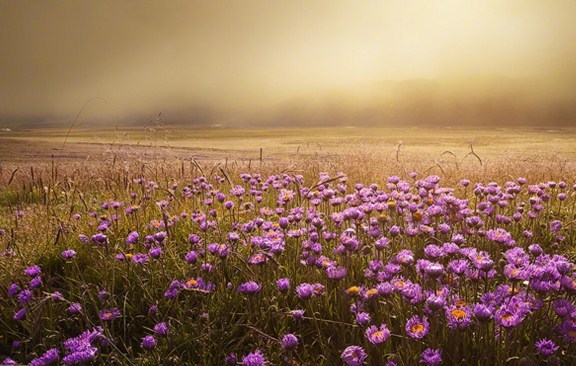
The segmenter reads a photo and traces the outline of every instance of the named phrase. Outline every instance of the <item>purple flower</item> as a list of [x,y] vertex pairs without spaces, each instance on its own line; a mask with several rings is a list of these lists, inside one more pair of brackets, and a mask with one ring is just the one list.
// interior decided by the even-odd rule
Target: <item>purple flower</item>
[[13,366],[17,365],[17,363],[9,357],[8,357],[4,359],[1,365],[4,366]]
[[311,284],[307,283],[303,283],[299,285],[298,285],[295,290],[298,297],[302,298],[303,299],[307,299],[311,297],[313,295],[314,291],[314,286]]
[[242,358],[242,365],[245,366],[263,366],[266,364],[266,360],[264,356],[259,349],[255,351],[248,354]]
[[136,264],[141,265],[145,264],[148,260],[148,255],[141,253],[137,253],[132,256],[132,261]]
[[80,304],[78,303],[73,303],[69,305],[68,311],[72,314],[77,314],[81,312],[82,310],[82,308]]
[[565,319],[559,328],[560,333],[564,336],[564,340],[567,342],[576,343],[576,322],[570,319]]
[[277,280],[277,286],[279,291],[283,293],[285,293],[289,291],[290,287],[290,280],[287,278],[282,278]]
[[550,223],[550,229],[551,233],[558,233],[562,228],[562,222],[559,220],[555,220],[551,222]]
[[169,330],[168,325],[164,322],[162,322],[155,325],[154,328],[155,333],[159,336],[167,336],[169,332]]
[[151,249],[150,249],[149,253],[151,257],[157,259],[161,256],[162,252],[162,248],[160,247],[155,247]]
[[491,308],[484,304],[476,304],[474,307],[474,315],[478,320],[483,321],[489,321],[493,316]]
[[26,289],[22,291],[17,295],[18,302],[22,305],[24,305],[26,304],[33,299],[34,295],[33,294],[30,290]]
[[456,306],[452,306],[447,308],[445,313],[448,321],[448,327],[453,330],[458,329],[463,329],[469,326],[472,322],[472,314],[471,309],[467,306],[458,307]]
[[76,251],[69,249],[70,250],[66,250],[61,253],[62,257],[62,258],[66,259],[70,259],[74,257],[76,255]]
[[191,251],[185,255],[185,259],[187,263],[192,264],[196,263],[197,259],[197,253],[193,251]]
[[50,295],[50,298],[55,301],[60,301],[64,300],[64,298],[62,294],[58,291],[56,291]]
[[20,287],[15,283],[13,283],[9,286],[8,291],[8,295],[9,297],[13,297],[20,291]]
[[93,361],[98,353],[98,349],[92,345],[95,342],[102,342],[106,339],[103,334],[103,330],[100,326],[91,330],[86,331],[74,338],[67,339],[63,344],[68,353],[61,361],[66,365],[86,364]]
[[100,301],[104,301],[106,299],[110,296],[110,294],[109,292],[105,290],[102,290],[98,292],[98,297]]
[[347,269],[344,267],[331,267],[333,266],[326,268],[326,272],[328,276],[328,278],[332,279],[339,280],[345,277],[347,273]]
[[111,309],[107,309],[103,310],[100,314],[100,319],[104,321],[110,321],[120,316],[120,312],[117,308],[113,308]]
[[429,276],[430,278],[435,279],[441,276],[444,272],[444,268],[442,264],[434,262],[435,263],[430,263],[424,267],[424,270],[425,274]]
[[42,286],[42,280],[41,276],[37,276],[30,280],[29,285],[32,288],[37,288],[41,286]]
[[226,365],[236,365],[237,363],[237,357],[235,353],[231,352],[226,356],[225,361]]
[[150,350],[156,347],[157,343],[157,339],[150,335],[148,335],[144,337],[143,336],[141,344],[142,348],[147,349],[145,350]]
[[414,254],[412,251],[408,250],[402,250],[397,254],[396,258],[397,262],[401,264],[406,265],[410,264],[414,262]]
[[416,315],[415,315],[407,321],[405,328],[407,335],[412,338],[416,339],[420,339],[424,337],[428,334],[429,330],[429,323],[427,317],[423,315],[422,319]]
[[105,234],[99,233],[92,236],[91,239],[95,244],[104,246],[108,244],[108,238]]
[[299,343],[297,337],[293,334],[289,333],[285,335],[284,335],[282,339],[282,348],[286,350],[291,350],[296,347]]
[[41,357],[31,360],[29,364],[31,366],[46,366],[51,364],[57,361],[59,357],[58,350],[55,348],[51,349],[50,349],[44,353]]
[[557,315],[561,317],[565,317],[570,315],[576,311],[576,307],[569,301],[564,299],[561,299],[554,301],[553,306],[554,311]]
[[292,310],[290,313],[293,319],[298,320],[302,319],[305,311],[300,309],[295,309],[297,310]]
[[240,284],[237,289],[238,292],[244,294],[255,294],[259,292],[261,290],[262,286],[257,283],[253,281],[251,281]]
[[559,348],[552,340],[549,340],[545,338],[537,341],[535,343],[538,353],[544,356],[550,356],[556,352]]
[[25,274],[30,277],[35,277],[41,273],[41,269],[38,265],[34,265],[34,266],[29,267],[24,270]]
[[424,364],[428,366],[437,366],[441,364],[442,360],[442,353],[441,349],[436,349],[426,348],[422,353],[422,357],[420,361],[419,362]]
[[26,318],[27,311],[26,308],[22,308],[16,312],[13,317],[14,320],[22,321],[23,320]]
[[344,363],[348,366],[360,366],[366,362],[367,355],[362,347],[358,346],[349,346],[342,352],[341,357]]
[[486,232],[486,237],[490,240],[500,244],[504,244],[508,246],[514,246],[515,242],[512,238],[511,234],[505,230],[501,228],[496,228],[498,229],[491,229]]
[[138,242],[139,238],[139,233],[135,231],[133,231],[128,234],[128,235],[125,242],[127,243],[125,244],[135,244]]
[[365,312],[358,312],[355,317],[356,321],[358,324],[363,326],[369,324],[371,320],[370,314]]
[[375,327],[377,326],[372,326],[366,329],[365,333],[365,337],[372,343],[375,344],[379,344],[384,342],[389,338],[391,334],[389,330],[385,324],[381,324],[379,328]]

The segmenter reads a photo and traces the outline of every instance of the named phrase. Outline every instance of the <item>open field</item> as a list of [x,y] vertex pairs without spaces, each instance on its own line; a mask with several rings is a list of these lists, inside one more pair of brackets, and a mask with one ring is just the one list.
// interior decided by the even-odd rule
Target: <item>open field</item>
[[0,132],[0,151],[1,161],[6,169],[17,167],[28,170],[30,164],[66,163],[98,166],[104,162],[121,161],[129,163],[159,159],[173,165],[187,164],[192,160],[208,166],[219,164],[253,170],[260,161],[260,149],[262,149],[262,159],[275,169],[293,169],[304,166],[314,174],[323,171],[335,172],[345,170],[349,175],[357,172],[360,179],[377,179],[383,175],[406,173],[412,170],[420,172],[432,172],[446,178],[465,176],[476,179],[501,180],[503,171],[508,176],[515,174],[531,175],[536,179],[557,179],[569,176],[576,170],[576,130],[495,129],[352,128],[268,129],[220,129],[202,130],[150,125],[142,128],[128,128],[74,129],[66,139],[68,129],[46,129]]
[[469,145],[473,145],[477,153],[486,160],[497,161],[511,158],[532,159],[543,156],[559,156],[570,162],[576,161],[576,129],[545,130],[519,129],[435,129],[413,128],[352,128],[268,129],[222,129],[202,130],[173,127],[152,126],[147,128],[97,129],[73,129],[62,151],[62,146],[67,134],[67,129],[46,129],[0,132],[1,151],[4,161],[21,161],[51,158],[52,154],[58,157],[81,159],[111,150],[119,151],[132,149],[142,153],[143,149],[158,148],[170,148],[182,155],[188,155],[198,159],[258,159],[260,147],[264,150],[265,157],[281,159],[300,153],[346,153],[372,149],[395,156],[399,144],[403,145],[403,154],[435,159],[443,152],[448,150],[463,158],[470,150]]
[[0,361],[36,365],[64,364],[129,365],[412,365],[509,365],[575,365],[576,356],[576,131],[379,129],[189,130],[157,126],[153,129],[74,130],[63,147],[66,129],[7,131],[0,135]]

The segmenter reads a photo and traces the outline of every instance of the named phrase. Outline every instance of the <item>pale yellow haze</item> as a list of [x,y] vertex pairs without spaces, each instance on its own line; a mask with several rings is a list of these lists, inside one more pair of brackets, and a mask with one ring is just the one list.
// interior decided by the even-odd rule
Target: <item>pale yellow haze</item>
[[395,81],[422,79],[439,81],[441,87],[424,88],[415,98],[428,99],[427,92],[436,93],[435,100],[443,106],[465,95],[464,102],[499,88],[503,80],[512,80],[525,100],[569,106],[576,98],[576,0],[535,1],[531,0],[359,1],[245,1],[161,1],[79,0],[62,1],[0,0],[0,116],[46,116],[64,119],[74,115],[87,100],[95,96],[105,99],[108,104],[90,107],[87,116],[117,118],[186,112],[193,115],[198,108],[231,121],[258,116],[276,116],[300,102],[312,111],[316,102],[325,107],[332,101],[343,101],[354,110],[379,110],[379,105],[401,103],[394,94],[401,89],[410,97],[414,94],[401,88]]

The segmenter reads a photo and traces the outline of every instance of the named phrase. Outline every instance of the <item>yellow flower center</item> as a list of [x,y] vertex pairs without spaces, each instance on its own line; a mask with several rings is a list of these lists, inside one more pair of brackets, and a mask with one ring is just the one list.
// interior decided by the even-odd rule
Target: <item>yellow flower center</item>
[[367,297],[371,297],[377,294],[378,291],[375,289],[370,289],[366,291],[366,295]]
[[348,288],[346,292],[350,295],[355,295],[359,293],[360,293],[361,290],[360,287],[356,286],[351,286],[353,287]]
[[462,300],[458,300],[455,302],[455,306],[458,307],[462,307],[466,305],[467,303],[466,301]]
[[451,315],[458,320],[465,318],[466,314],[466,312],[460,309],[456,309],[456,310],[451,311]]
[[412,333],[422,333],[424,330],[424,326],[421,324],[416,324],[412,326],[411,325],[411,329]]
[[188,286],[193,286],[197,285],[197,280],[193,279],[188,280],[186,283]]

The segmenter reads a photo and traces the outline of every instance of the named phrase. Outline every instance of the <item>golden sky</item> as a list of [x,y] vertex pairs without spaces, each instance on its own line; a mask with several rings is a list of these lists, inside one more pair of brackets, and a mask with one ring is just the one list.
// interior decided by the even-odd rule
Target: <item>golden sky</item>
[[[429,101],[428,94],[436,94],[431,100],[443,105],[466,94],[465,105],[496,89],[495,95],[515,93],[526,99],[570,105],[576,98],[576,0],[495,0],[381,1],[297,0],[283,1],[261,0],[212,1],[32,0],[0,0],[0,116],[39,117],[65,120],[74,116],[90,97],[100,97],[108,103],[87,107],[86,118],[124,119],[155,115],[159,112],[192,116],[215,115],[227,120],[270,116],[271,123],[285,109],[322,110],[343,100],[355,111],[367,109],[376,110],[382,105],[403,105],[399,95]],[[432,87],[417,83],[404,88],[401,81],[436,80]],[[512,92],[499,90],[503,81],[512,80]]]

